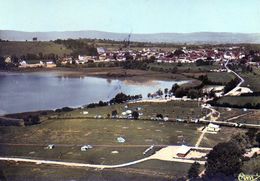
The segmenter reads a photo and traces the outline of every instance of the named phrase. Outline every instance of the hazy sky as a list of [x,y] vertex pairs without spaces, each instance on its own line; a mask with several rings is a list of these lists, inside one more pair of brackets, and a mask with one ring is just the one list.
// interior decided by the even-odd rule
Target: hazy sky
[[115,32],[151,33],[166,32],[194,32],[203,31],[226,32],[240,32],[249,33],[256,32],[260,33],[260,0],[0,0],[0,29],[5,30],[42,31],[55,31],[78,30],[97,30]]

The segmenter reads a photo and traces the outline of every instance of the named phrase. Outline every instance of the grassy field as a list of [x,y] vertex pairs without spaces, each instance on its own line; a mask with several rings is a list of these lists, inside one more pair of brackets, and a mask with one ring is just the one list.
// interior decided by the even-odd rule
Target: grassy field
[[219,107],[215,107],[218,112],[220,112],[221,115],[219,119],[222,121],[224,121],[230,118],[243,114],[247,113],[241,109],[235,108],[229,108]]
[[239,123],[256,124],[260,124],[260,110],[255,109],[251,109],[246,111],[243,111],[243,109],[231,108],[231,110],[226,109],[228,108],[217,107],[216,110],[220,112],[221,115],[219,120],[222,121],[227,121],[231,118],[236,118],[228,121],[235,122]]
[[260,72],[259,68],[257,69],[256,67],[254,70],[254,73],[240,73],[241,76],[245,79],[245,83],[241,86],[245,86],[248,87],[254,91],[255,92],[260,92],[260,85],[259,80],[260,76]]
[[260,97],[258,96],[238,96],[240,97],[236,96],[228,96],[220,98],[217,102],[222,104],[225,103],[229,103],[231,105],[235,105],[242,106],[248,103],[251,103],[249,104],[254,105],[260,103]]
[[226,72],[209,72],[208,74],[207,72],[208,79],[213,82],[219,82],[223,84],[225,84],[229,82],[236,77],[234,76],[236,75]]
[[235,76],[235,75],[231,73],[225,72],[208,72],[204,73],[202,72],[200,73],[183,73],[183,75],[185,75],[189,77],[192,77],[197,78],[202,75],[207,75],[207,76],[209,80],[210,81],[221,84],[222,85],[223,85],[229,82],[236,77]]
[[[66,161],[96,164],[119,164],[143,158],[149,155],[143,155],[143,151],[153,144],[158,145],[179,145],[184,144],[194,146],[201,133],[198,129],[203,125],[171,122],[144,120],[106,119],[102,119],[86,118],[86,116],[94,116],[98,114],[105,116],[116,108],[119,113],[125,110],[125,104],[120,104],[111,106],[87,109],[79,109],[71,112],[42,116],[43,123],[37,125],[25,127],[0,127],[0,156],[5,156]],[[0,162],[3,166],[1,168],[6,177],[13,180],[20,178],[28,178],[40,180],[62,180],[65,178],[80,180],[90,179],[99,180],[118,180],[119,177],[125,180],[139,179],[146,180],[170,180],[187,175],[190,164],[153,160],[124,168],[120,168],[109,170],[103,170],[75,168],[70,168],[51,166],[37,165],[37,168],[31,164],[17,164]],[[198,106],[197,102],[172,101],[167,103],[149,103],[129,104],[127,109],[133,110],[140,106],[144,118],[149,118],[157,113],[161,113],[170,117],[192,117],[204,114]],[[228,140],[236,131],[234,128],[222,128],[218,135],[206,135],[200,146],[213,146],[220,142]],[[80,151],[81,145],[90,144],[93,148],[84,152]],[[117,138],[121,136],[126,139],[126,143],[118,143]],[[56,144],[55,148],[51,150],[46,149],[47,144]],[[83,115],[82,111],[88,111],[89,115]],[[154,149],[155,152],[163,146],[159,146]],[[118,153],[111,153],[118,150]],[[16,169],[16,173],[11,173]],[[67,173],[69,169],[71,174]]]
[[[69,161],[97,164],[119,164],[139,159],[145,157],[142,153],[149,145],[156,144],[181,144],[194,145],[200,133],[197,131],[198,125],[168,122],[145,121],[137,120],[138,121],[122,120],[92,119],[66,119],[62,120],[48,120],[39,125],[27,127],[0,127],[0,142],[5,143],[20,144],[18,145],[9,145],[0,144],[0,156],[14,156],[30,158]],[[156,171],[157,175],[168,174],[168,176],[183,176],[186,172],[190,165],[188,164],[180,164],[185,168],[184,172],[180,173],[181,167],[177,164],[169,162],[154,161],[146,168],[147,164],[134,167],[126,168],[125,172],[131,173],[131,168],[134,172],[141,173],[145,172],[148,173]],[[80,151],[80,147],[85,144],[91,144],[94,148],[84,152]],[[52,150],[47,150],[43,147],[51,143],[58,145]],[[120,136],[125,137],[126,143],[118,143],[116,138]],[[112,154],[111,151],[118,151],[118,154]]]
[[[14,149],[18,146],[6,146],[2,147],[1,152],[2,155],[33,157],[55,159],[59,159],[60,153],[62,153],[62,159],[94,163],[116,164],[138,159],[145,156],[141,153],[149,146],[133,147],[124,147],[124,145],[150,145],[154,144],[158,145],[163,144],[181,144],[194,145],[199,134],[197,131],[197,125],[168,122],[144,121],[117,120],[97,119],[67,119],[63,120],[49,120],[38,125],[27,127],[1,127],[0,130],[1,136],[0,143],[33,144],[37,146],[31,145],[26,146],[22,145],[18,147],[21,149]],[[86,152],[80,152],[80,146],[85,144],[97,145],[94,148]],[[45,150],[43,145],[37,145],[40,144],[47,145],[52,143],[53,144],[65,144],[52,150]],[[119,144],[116,139],[120,136],[124,137],[127,141],[123,144]],[[119,154],[110,154],[114,150],[119,151]]]
[[221,67],[221,65],[217,64],[218,63],[212,65],[202,66],[196,66],[196,64],[194,63],[184,63],[180,65],[182,66],[178,66],[178,63],[152,63],[147,66],[151,69],[150,70],[156,69],[160,70],[161,69],[165,71],[169,70],[171,73],[171,69],[174,69],[172,68],[177,67],[177,72],[180,73],[186,73],[193,72],[191,73],[200,72],[208,72],[212,69],[217,69]]
[[[59,167],[47,165],[37,165],[37,167],[33,164],[22,164],[16,163],[0,162],[0,166],[2,173],[6,180],[19,181],[23,180],[52,181],[74,180],[81,181],[91,180],[100,181],[105,181],[109,180],[113,181],[124,180],[126,181],[131,180],[137,180],[148,181],[166,181],[175,179],[182,176],[185,176],[191,164],[174,163],[170,162],[150,161],[145,164],[141,164],[137,167],[132,166],[131,168],[121,168],[110,170],[100,170],[88,168],[77,168]],[[159,167],[152,167],[159,164],[169,168],[168,172]],[[146,168],[149,167],[149,169]]]
[[235,128],[223,127],[221,127],[221,129],[219,133],[217,135],[215,134],[206,133],[203,138],[200,145],[202,147],[213,147],[218,143],[223,142],[227,142],[231,137],[231,136],[236,134],[240,132],[244,132],[244,130]]
[[[117,110],[118,114],[121,115],[121,113],[129,109],[135,111],[138,107],[142,109],[141,110],[137,112],[144,114],[139,118],[150,119],[156,116],[156,114],[162,114],[163,116],[167,116],[174,119],[179,118],[184,118],[186,119],[202,117],[205,113],[198,104],[198,103],[194,101],[195,102],[188,101],[190,102],[180,101],[169,101],[171,102],[161,103],[153,103],[149,102],[145,103],[138,103],[122,104],[118,104],[109,106],[93,108],[85,109],[80,109],[64,114],[63,113],[58,116],[64,118],[81,117],[92,117],[92,118],[96,115],[100,115],[103,117],[107,117],[107,113],[111,115],[112,110]],[[89,114],[85,115],[83,115],[83,111],[88,111]],[[124,107],[127,106],[127,108]]]
[[0,42],[1,51],[0,52],[0,56],[14,55],[18,56],[25,55],[28,53],[33,54],[39,54],[40,52],[44,54],[48,54],[53,53],[58,55],[61,56],[64,54],[68,54],[71,53],[71,50],[67,49],[65,46],[53,43],[54,42]]
[[[68,161],[97,164],[116,164],[123,163],[139,159],[144,157],[143,152],[150,144],[181,144],[194,145],[201,133],[196,129],[202,125],[167,122],[149,121],[142,121],[94,119],[65,119],[63,120],[48,120],[39,125],[27,127],[0,127],[0,142],[3,143],[20,144],[18,145],[9,145],[0,144],[0,156],[11,156],[40,159],[44,159]],[[5,164],[1,168],[8,178],[27,178],[35,178],[34,175],[38,173],[38,181],[50,176],[50,180],[62,180],[62,178],[81,179],[92,178],[91,175],[96,179],[106,179],[113,180],[118,175],[126,180],[136,178],[144,177],[144,180],[170,180],[174,178],[185,176],[190,166],[190,164],[153,160],[128,167],[109,170],[101,170],[74,168],[73,169],[62,167],[38,165],[36,167],[31,164]],[[200,146],[213,146],[220,142],[228,140],[238,130],[223,127],[218,135],[206,134]],[[94,148],[84,152],[80,151],[80,146],[85,144],[91,144]],[[122,136],[126,139],[126,143],[119,143],[115,140],[118,136]],[[46,150],[45,146],[51,143],[58,145],[52,150]],[[74,170],[69,176],[67,173],[67,169]],[[118,151],[118,154],[112,154],[111,151]],[[11,170],[17,170],[14,174]],[[83,172],[89,174],[79,174]],[[155,150],[160,149],[158,146]]]
[[255,124],[259,124],[260,126],[260,110],[254,110],[252,111],[251,112],[251,113],[245,116],[241,117],[237,119],[235,119],[236,122],[243,123]]

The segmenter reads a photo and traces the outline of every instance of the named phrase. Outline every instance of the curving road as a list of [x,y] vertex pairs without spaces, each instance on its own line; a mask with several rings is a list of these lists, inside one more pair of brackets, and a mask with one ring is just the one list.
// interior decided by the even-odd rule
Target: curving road
[[237,76],[240,80],[240,81],[237,85],[236,87],[235,87],[224,95],[225,96],[229,95],[236,91],[245,81],[241,76],[234,71],[228,68],[229,59],[228,61],[227,59],[225,64],[226,65],[224,65],[227,71],[227,72],[231,72]]
[[[68,162],[59,161],[45,160],[31,159],[27,158],[7,157],[0,157],[0,161],[6,161],[23,162],[39,164],[59,165],[73,167],[82,167],[97,168],[102,169],[117,168],[124,167],[137,164],[149,160],[159,160],[176,162],[189,163],[199,162],[201,164],[205,164],[205,161],[197,161],[192,159],[178,158],[173,157],[172,154],[178,150],[180,146],[168,146],[158,151],[154,154],[148,157],[130,162],[116,165],[106,165],[88,164],[86,163]],[[211,150],[211,148],[207,148],[200,147],[195,149],[207,150]],[[190,149],[194,148],[195,147],[190,147]]]
[[97,168],[101,169],[110,168],[117,168],[124,167],[132,165],[146,161],[152,159],[149,157],[134,161],[122,164],[114,165],[106,165],[88,164],[83,163],[69,162],[56,161],[46,160],[42,160],[30,159],[22,158],[4,157],[0,157],[0,160],[3,161],[8,161],[23,162],[39,164],[45,164],[58,165],[74,167],[82,167]]

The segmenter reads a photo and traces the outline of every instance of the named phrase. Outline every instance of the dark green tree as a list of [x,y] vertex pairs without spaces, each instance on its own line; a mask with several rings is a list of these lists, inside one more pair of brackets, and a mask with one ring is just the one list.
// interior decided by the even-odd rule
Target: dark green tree
[[243,153],[237,144],[236,144],[232,142],[223,142],[225,143],[220,143],[213,147],[213,151],[212,149],[207,156],[206,169],[206,173],[205,171],[206,176],[211,177],[220,176],[218,175],[230,176],[234,176],[239,173],[240,173],[241,170]]
[[113,116],[111,117],[116,117],[118,113],[117,110],[113,110],[111,114]]
[[123,93],[120,93],[116,95],[114,99],[115,103],[122,103],[127,101],[128,100],[128,96]]
[[198,162],[194,162],[191,166],[189,170],[188,171],[188,178],[190,179],[194,179],[198,178],[199,174],[200,164]]
[[132,113],[132,117],[135,119],[138,119],[139,117],[139,113],[137,111],[133,111]]

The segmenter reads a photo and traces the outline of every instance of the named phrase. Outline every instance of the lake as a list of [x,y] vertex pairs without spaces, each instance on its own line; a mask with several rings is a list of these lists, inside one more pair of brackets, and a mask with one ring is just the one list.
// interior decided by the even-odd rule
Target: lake
[[159,89],[171,88],[174,83],[182,84],[189,81],[162,81],[154,80],[142,82],[137,82],[126,80],[109,79],[92,77],[62,77],[55,73],[46,72],[42,73],[8,73],[0,72],[0,114],[14,113],[21,112],[41,110],[61,108],[66,106],[73,107],[77,107],[94,102],[99,102],[100,100],[107,101],[114,97],[118,93],[122,92],[128,95],[142,94],[143,98],[146,98],[148,93],[153,93]]

